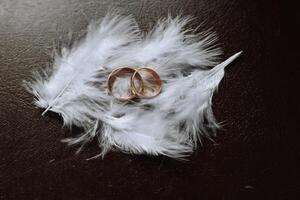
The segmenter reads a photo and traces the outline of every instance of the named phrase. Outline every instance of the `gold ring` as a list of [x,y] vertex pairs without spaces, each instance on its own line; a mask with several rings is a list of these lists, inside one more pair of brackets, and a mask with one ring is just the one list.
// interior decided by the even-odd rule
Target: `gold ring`
[[[152,69],[148,67],[143,67],[136,69],[131,78],[131,84],[134,95],[135,93],[138,97],[143,98],[151,98],[156,96],[161,92],[162,86],[162,82],[158,73]],[[137,87],[135,83],[135,79],[141,77],[142,79],[142,90],[138,88]],[[147,73],[143,78],[142,72],[147,72]],[[151,94],[148,93],[151,92]]]
[[[109,74],[107,84],[109,94],[116,98],[116,99],[123,100],[123,101],[130,100],[136,97],[137,97],[137,93],[143,93],[143,82],[142,77],[136,70],[136,69],[128,67],[122,67],[114,70]],[[116,96],[113,90],[113,86],[118,77],[120,77],[128,75],[129,74],[130,75],[131,73],[130,84],[130,93],[128,96],[124,97],[122,97]],[[139,83],[139,87],[137,89],[135,82],[136,79]],[[134,78],[133,79],[133,74],[135,74]],[[134,87],[134,91],[133,89]]]

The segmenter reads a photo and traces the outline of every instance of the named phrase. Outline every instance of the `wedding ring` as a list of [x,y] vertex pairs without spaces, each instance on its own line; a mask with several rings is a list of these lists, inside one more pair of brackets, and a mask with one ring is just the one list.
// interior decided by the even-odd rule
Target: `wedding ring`
[[[128,67],[123,67],[115,69],[111,72],[108,78],[107,85],[109,94],[111,95],[117,99],[122,100],[124,101],[133,99],[133,98],[137,97],[137,93],[143,93],[143,82],[142,77],[135,69]],[[115,91],[114,92],[114,87],[115,83],[118,78],[127,77],[125,76],[129,76],[129,83],[127,82],[128,89],[127,90],[128,94],[125,96],[121,95],[119,97]],[[121,85],[124,87],[127,85],[125,84]],[[133,76],[134,74],[134,78]]]
[[[162,82],[158,73],[152,69],[147,67],[144,67],[136,69],[131,78],[131,84],[134,95],[135,94],[140,98],[151,98],[156,96],[161,92],[162,86]],[[142,90],[139,88],[135,81],[138,77],[138,80],[140,76],[142,80]]]

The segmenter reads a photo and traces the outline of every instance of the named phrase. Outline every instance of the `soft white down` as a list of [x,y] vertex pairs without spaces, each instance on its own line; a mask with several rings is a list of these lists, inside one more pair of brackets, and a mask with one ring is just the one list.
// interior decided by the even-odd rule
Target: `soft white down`
[[[60,55],[56,57],[52,69],[35,72],[31,81],[27,81],[26,87],[35,97],[34,105],[45,109],[45,113],[49,111],[55,112],[62,116],[65,125],[69,126],[73,125],[84,128],[84,132],[80,137],[63,140],[71,144],[85,144],[94,139],[98,141],[101,151],[99,155],[103,156],[110,150],[117,149],[127,153],[157,155],[163,155],[179,159],[191,154],[202,137],[211,137],[219,127],[212,112],[212,97],[224,75],[224,68],[232,61],[239,56],[241,51],[218,65],[218,57],[221,53],[219,48],[215,46],[216,39],[215,34],[207,32],[196,33],[186,27],[190,20],[190,17],[170,17],[159,20],[152,30],[147,33],[141,32],[135,20],[130,16],[123,16],[115,12],[111,12],[98,22],[90,23],[85,38],[76,43],[69,49],[63,48]],[[159,73],[163,82],[163,88],[161,94],[151,99],[142,99],[137,102],[121,102],[108,95],[106,85],[107,77],[112,70],[123,66],[139,67],[146,66],[152,68]]]

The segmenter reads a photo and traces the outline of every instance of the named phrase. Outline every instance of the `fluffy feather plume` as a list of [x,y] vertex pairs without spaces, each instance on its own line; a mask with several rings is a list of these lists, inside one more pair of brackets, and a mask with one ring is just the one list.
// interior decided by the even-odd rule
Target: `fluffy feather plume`
[[[98,121],[92,130],[97,130],[95,136],[99,136],[100,145],[103,151],[101,155],[103,155],[112,148],[117,148],[126,152],[138,154],[146,153],[156,155],[160,154],[175,158],[183,158],[194,150],[201,137],[210,137],[210,135],[218,126],[213,115],[211,106],[213,93],[224,76],[224,68],[241,54],[237,53],[211,70],[195,70],[188,76],[182,76],[175,78],[164,85],[164,90],[158,97],[151,99],[143,99],[139,103],[123,105],[115,102],[111,106],[110,111],[97,117],[102,121],[102,125],[100,129]],[[85,142],[91,140],[90,133],[78,140],[68,140],[73,144],[79,142]]]
[[[213,94],[224,75],[224,68],[241,54],[239,52],[224,62],[211,69],[209,67],[216,65],[221,50],[215,47],[216,38],[214,34],[206,32],[196,34],[193,30],[184,29],[191,19],[187,17],[168,18],[160,20],[154,28],[146,35],[141,35],[133,18],[109,14],[97,25],[90,26],[86,38],[73,48],[69,50],[63,50],[63,55],[55,60],[53,73],[49,77],[36,76],[36,81],[29,83],[29,89],[36,97],[35,105],[61,114],[66,125],[74,124],[84,128],[85,133],[77,138],[65,139],[70,144],[86,144],[96,137],[102,150],[99,155],[105,155],[110,149],[118,149],[128,153],[157,155],[161,154],[174,158],[183,158],[193,151],[202,137],[209,137],[218,126],[212,112],[211,103]],[[108,74],[114,69],[123,66],[129,66],[136,67],[147,66],[152,68],[159,73],[164,83],[162,93],[153,99],[143,99],[138,102],[121,102],[114,99],[106,93],[106,83]]]
[[137,25],[134,19],[130,17],[126,17],[113,13],[106,16],[99,22],[92,23],[89,27],[85,38],[79,42],[71,49],[62,48],[61,56],[56,56],[51,75],[45,73],[41,74],[37,73],[34,75],[35,80],[27,83],[27,88],[36,98],[35,103],[38,107],[46,109],[43,114],[49,110],[60,114],[63,118],[66,125],[74,124],[78,126],[85,126],[90,120],[91,112],[104,110],[110,98],[107,94],[106,90],[103,86],[106,81],[106,74],[110,72],[105,66],[117,66],[122,65],[122,60],[113,59],[123,54],[123,47],[139,39],[139,33]]

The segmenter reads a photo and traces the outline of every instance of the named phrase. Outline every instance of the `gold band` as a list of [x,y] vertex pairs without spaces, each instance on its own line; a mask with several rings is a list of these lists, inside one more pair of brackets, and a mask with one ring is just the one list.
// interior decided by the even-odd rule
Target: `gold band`
[[[162,82],[158,73],[152,69],[148,67],[143,67],[136,69],[136,70],[132,76],[131,79],[132,85],[132,89],[137,96],[141,98],[151,98],[156,96],[161,92],[162,86]],[[142,76],[143,83],[143,90],[141,91],[139,91],[134,81],[138,76]],[[147,92],[147,88],[153,91],[152,94],[146,94]],[[146,72],[150,77],[149,76],[143,77],[142,74],[142,72]],[[148,85],[152,85],[152,87],[148,87]]]
[[[116,99],[123,100],[130,100],[136,97],[137,96],[135,92],[135,91],[139,91],[137,92],[142,93],[143,87],[143,83],[142,76],[138,73],[137,75],[136,73],[135,79],[137,79],[138,80],[140,84],[139,88],[134,91],[133,89],[132,91],[133,86],[133,82],[135,82],[136,81],[132,81],[132,76],[136,71],[135,69],[128,67],[122,67],[114,70],[109,74],[107,84],[109,94],[116,98]],[[124,76],[129,75],[127,74],[131,75],[130,82],[130,94],[126,97],[118,97],[114,94],[113,90],[113,86],[118,76],[119,77]]]

